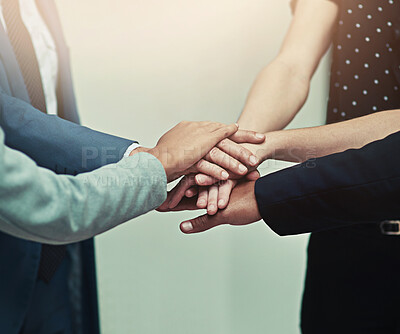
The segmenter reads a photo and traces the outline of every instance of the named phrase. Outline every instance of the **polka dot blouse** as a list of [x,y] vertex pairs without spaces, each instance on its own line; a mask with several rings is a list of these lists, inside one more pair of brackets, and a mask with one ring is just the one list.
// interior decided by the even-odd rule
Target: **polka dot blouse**
[[336,0],[340,8],[333,43],[333,48],[327,123],[337,122],[369,114],[377,111],[400,108],[400,0]]

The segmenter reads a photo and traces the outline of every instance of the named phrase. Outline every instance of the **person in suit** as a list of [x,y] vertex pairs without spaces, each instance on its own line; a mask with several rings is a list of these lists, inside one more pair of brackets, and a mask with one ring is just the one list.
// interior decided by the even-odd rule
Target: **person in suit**
[[[57,173],[74,175],[94,170],[108,164],[116,163],[136,150],[142,150],[135,141],[102,133],[80,126],[72,82],[68,51],[55,5],[54,0],[2,0],[0,4],[0,125],[5,134],[5,144],[9,147],[24,153],[35,161],[39,166],[47,168]],[[13,237],[5,233],[0,233],[0,332],[17,334],[30,333],[99,333],[93,239],[65,246],[46,245]],[[222,149],[216,148],[211,158],[201,160],[195,165],[196,170],[207,171],[216,178],[228,178],[227,170],[212,163],[213,157],[217,160],[226,154]],[[244,156],[233,155],[225,161],[233,162],[229,166],[239,174],[245,174],[247,169],[241,162],[249,161],[249,166],[257,164],[248,160],[254,155],[249,150]],[[236,147],[236,143],[229,139],[230,147]],[[54,308],[54,300],[61,307]],[[265,140],[261,134],[259,142]]]
[[[294,15],[287,34],[277,55],[257,76],[238,122],[242,128],[265,132],[277,131],[288,125],[301,109],[307,99],[312,77],[323,55],[330,49],[332,58],[329,97],[327,108],[327,123],[332,124],[387,110],[398,110],[400,106],[399,20],[400,8],[398,1],[322,0],[298,0],[291,2]],[[382,234],[387,233],[368,224],[353,224],[345,228],[321,231],[310,236],[305,287],[303,297],[301,319],[301,329],[304,334],[321,333],[365,333],[366,324],[376,324],[369,327],[368,333],[398,333],[398,326],[388,314],[397,307],[397,299],[387,282],[387,277],[400,277],[400,271],[394,269],[400,258],[384,261],[377,254],[399,254],[397,250],[400,239],[392,238],[382,243]],[[198,207],[207,208],[210,215],[225,207],[232,187],[237,184],[235,180],[230,180],[219,186],[214,185],[208,189],[200,188],[198,195]],[[343,146],[343,141],[349,140],[350,145],[358,140],[354,136],[365,136],[359,132],[355,133],[348,127],[353,136],[340,135],[326,150],[332,152],[332,148]],[[362,278],[371,275],[371,259],[380,263],[379,273],[374,272],[374,278],[366,281]],[[327,143],[331,132],[321,132],[319,140]],[[204,185],[211,181],[202,175],[200,185]],[[187,189],[187,196],[194,196],[196,189]],[[341,243],[342,252],[338,253],[334,246]],[[364,303],[366,295],[374,302]],[[371,126],[371,130],[381,125],[376,123]]]
[[[255,181],[242,180],[233,190],[227,208],[214,215],[206,214],[181,223],[181,230],[185,233],[199,233],[223,224],[244,225],[256,222],[262,219],[279,235],[292,235],[340,228],[362,223],[369,223],[373,228],[386,231],[390,234],[400,234],[399,224],[392,220],[400,215],[400,207],[398,200],[400,193],[400,157],[398,153],[400,149],[400,111],[390,111],[379,113],[340,123],[318,127],[292,130],[284,130],[271,133],[262,152],[267,157],[279,156],[281,160],[302,162],[291,167],[265,176]],[[197,210],[196,198],[183,198],[178,205],[171,209],[164,204],[158,210],[163,211]],[[342,132],[355,139],[352,146],[344,146],[338,151],[334,143]],[[378,120],[380,124],[398,122],[388,132],[388,127],[378,135],[379,130],[368,140],[368,129],[372,130]],[[331,133],[330,146],[328,141],[321,141],[321,131]],[[346,126],[353,127],[353,135],[345,130]],[[276,151],[270,148],[271,140],[276,147]],[[175,192],[171,191],[168,196],[176,196]],[[391,240],[386,236],[382,236],[383,240]]]
[[[74,176],[56,174],[50,170],[37,166],[34,161],[22,153],[7,147],[4,143],[4,133],[0,126],[0,231],[19,238],[49,244],[64,244],[82,241],[93,237],[138,216],[156,208],[164,201],[167,195],[166,187],[168,182],[202,159],[201,152],[208,151],[220,141],[237,131],[236,125],[226,126],[216,123],[188,122],[179,124],[163,136],[155,148],[134,153],[115,164],[105,166],[94,171]],[[165,151],[169,154],[167,159],[160,153]],[[194,152],[192,156],[186,155],[188,151]],[[202,150],[195,150],[195,147],[202,147]],[[191,140],[195,135],[196,141]]]
[[[398,202],[400,191],[399,151],[400,147],[400,109],[376,113],[348,121],[312,128],[277,131],[268,134],[263,148],[258,153],[266,158],[278,158],[283,160],[301,162],[301,164],[266,176],[254,182],[241,181],[233,190],[226,209],[218,211],[216,215],[207,214],[181,223],[181,230],[185,233],[198,233],[222,224],[245,225],[263,219],[279,235],[288,235],[311,232],[318,234],[330,233],[333,237],[328,246],[333,249],[328,261],[317,261],[312,264],[325,273],[331,273],[333,261],[351,269],[352,275],[343,275],[339,272],[335,277],[340,284],[363,290],[378,281],[391,263],[397,263],[397,239],[400,234],[400,206]],[[397,283],[396,266],[391,275],[385,276],[385,285],[362,296],[363,309],[374,309],[376,299],[380,300],[378,295],[384,296],[384,303],[393,306],[389,309],[383,309],[363,325],[363,333],[372,333],[379,328],[385,333],[395,333],[397,326],[396,317],[400,293],[391,292],[391,286]],[[179,202],[172,210],[164,203],[159,211],[198,209],[197,197],[180,200],[188,190],[182,181],[180,189],[171,191],[166,203]],[[346,229],[359,229],[360,225],[379,236],[375,243],[363,242],[354,246],[351,238],[343,240],[342,235]],[[337,326],[353,328],[351,322],[355,312],[341,313],[340,322],[331,329],[327,327],[324,333],[337,333]],[[351,257],[344,261],[349,248],[354,255],[371,254],[368,258],[360,257],[359,262],[354,262]],[[335,299],[344,305],[348,297],[347,288]],[[316,319],[315,324],[307,322],[308,329],[320,326],[321,319]],[[317,276],[309,279],[307,284],[319,284]],[[368,278],[363,270],[353,270],[369,266]],[[357,238],[364,240],[365,236],[361,230]],[[173,199],[178,193],[180,198]]]
[[[399,155],[392,153],[400,151],[400,132],[396,132],[383,139],[371,143],[359,149],[352,149],[322,157],[267,175],[255,181],[242,182],[233,191],[227,208],[214,215],[204,215],[181,223],[181,230],[185,233],[199,233],[223,224],[236,225],[247,225],[263,219],[272,230],[281,236],[340,229],[354,224],[367,223],[376,229],[389,232],[381,237],[382,242],[390,242],[390,235],[400,235],[399,222],[391,219],[400,216],[400,207],[398,200],[400,193],[400,182]],[[198,209],[193,200],[186,200],[172,210],[194,210]],[[388,284],[397,282],[394,277]]]

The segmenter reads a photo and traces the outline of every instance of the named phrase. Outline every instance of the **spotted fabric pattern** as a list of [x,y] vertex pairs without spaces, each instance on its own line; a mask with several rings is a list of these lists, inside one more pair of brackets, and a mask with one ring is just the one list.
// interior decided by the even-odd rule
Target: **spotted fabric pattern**
[[338,0],[339,11],[333,40],[333,44],[329,99],[327,117],[327,123],[333,123],[357,117],[384,110],[400,108],[400,0]]

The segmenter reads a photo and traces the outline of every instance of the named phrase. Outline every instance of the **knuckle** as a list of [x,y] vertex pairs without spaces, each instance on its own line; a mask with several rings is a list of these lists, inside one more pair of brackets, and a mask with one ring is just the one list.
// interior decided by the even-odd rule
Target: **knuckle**
[[248,151],[245,149],[244,148],[240,148],[239,151],[239,155],[242,157],[244,157],[248,156]]
[[228,146],[228,140],[227,139],[223,139],[219,144],[220,147],[224,148]]
[[199,170],[203,170],[201,169],[205,168],[205,162],[202,158],[201,160],[197,162],[196,166]]
[[210,155],[212,158],[216,158],[218,156],[219,150],[219,149],[215,147],[210,151]]
[[194,177],[192,176],[188,177],[184,177],[182,180],[182,185],[181,183],[180,188],[186,188],[194,183],[193,182]]

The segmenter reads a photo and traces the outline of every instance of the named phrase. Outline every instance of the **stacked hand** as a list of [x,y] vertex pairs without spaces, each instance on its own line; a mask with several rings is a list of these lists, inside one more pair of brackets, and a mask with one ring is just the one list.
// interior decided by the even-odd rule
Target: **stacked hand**
[[[181,223],[180,227],[182,232],[187,233],[195,233],[202,232],[214,227],[225,224],[236,225],[246,225],[260,220],[261,218],[255,196],[254,191],[255,181],[249,181],[245,182],[242,182],[233,189],[229,204],[225,209],[219,211],[214,215],[205,214],[201,216]],[[199,209],[196,204],[196,199],[192,198],[183,198],[177,206],[171,209],[169,209],[164,206],[160,207],[158,211],[170,211],[193,210]]]
[[[223,224],[241,225],[260,220],[260,218],[254,194],[254,181],[260,177],[256,168],[263,159],[263,154],[257,154],[261,144],[265,142],[265,135],[249,131],[238,130],[236,125],[236,133],[226,132],[226,136],[215,136],[211,139],[210,132],[202,132],[208,140],[201,144],[201,151],[197,150],[198,154],[192,154],[189,165],[182,165],[178,172],[173,173],[169,181],[184,175],[176,187],[169,192],[167,199],[160,207],[158,211],[173,211],[203,209],[207,209],[207,214],[181,224],[181,230],[186,233],[200,232],[215,226]],[[200,146],[202,136],[197,136],[195,140],[189,139],[190,145]],[[225,125],[214,123],[206,123],[210,126],[217,124],[222,127]],[[194,126],[198,123],[188,123]],[[161,138],[160,142],[168,134]],[[185,145],[183,141],[179,144]]]
[[[131,155],[136,153],[145,151],[155,156],[162,164],[167,175],[168,182],[172,181],[184,175],[194,172],[200,172],[211,176],[219,180],[225,180],[229,178],[229,174],[227,170],[203,159],[210,151],[215,146],[223,139],[233,136],[238,132],[238,128],[237,124],[228,125],[212,122],[181,122],[161,137],[154,148],[140,148],[133,151]],[[240,166],[236,166],[238,170]]]
[[253,143],[259,143],[264,141],[264,136],[251,131],[246,131],[238,130],[238,124],[225,125],[221,123],[211,122],[181,122],[161,137],[154,148],[147,148],[141,147],[133,151],[131,155],[141,152],[147,152],[153,155],[161,161],[167,175],[168,183],[182,176],[194,173],[216,181],[228,180],[231,175],[237,175],[242,176],[246,175],[251,167],[258,165],[259,161],[250,150],[242,149],[238,143],[246,142]]

